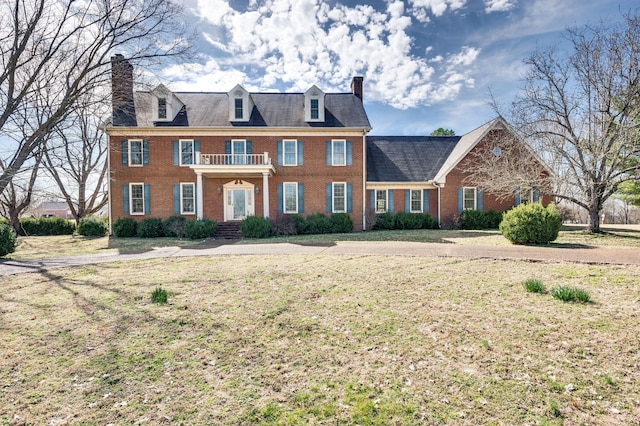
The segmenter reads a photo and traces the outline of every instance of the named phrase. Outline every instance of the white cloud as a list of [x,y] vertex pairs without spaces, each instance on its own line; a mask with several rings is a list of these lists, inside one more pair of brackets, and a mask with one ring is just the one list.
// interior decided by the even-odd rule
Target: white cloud
[[409,0],[413,7],[417,16],[424,17],[426,10],[431,10],[432,14],[437,17],[442,15],[449,9],[453,11],[463,8],[466,4],[466,0]]
[[[368,5],[347,6],[340,4],[332,6],[324,0],[269,0],[253,2],[243,11],[234,10],[226,0],[197,0],[198,17],[210,27],[203,35],[220,57],[211,58],[205,64],[190,64],[180,68],[172,67],[165,70],[166,76],[174,81],[175,90],[227,90],[239,83],[250,90],[271,90],[304,91],[314,84],[327,91],[346,91],[353,75],[363,75],[365,79],[365,100],[374,100],[402,109],[423,105],[454,97],[463,86],[473,86],[473,79],[469,77],[468,70],[477,58],[480,50],[465,46],[460,52],[443,57],[437,56],[431,60],[413,54],[414,41],[408,33],[413,21],[407,14],[416,12],[405,10],[405,2],[398,0],[388,0],[386,10],[378,10]],[[456,10],[464,6],[466,0],[409,0],[414,7],[429,8],[436,17],[448,10]]]
[[515,7],[516,1],[514,0],[485,0],[485,9],[486,13],[499,12],[503,12],[508,11]]

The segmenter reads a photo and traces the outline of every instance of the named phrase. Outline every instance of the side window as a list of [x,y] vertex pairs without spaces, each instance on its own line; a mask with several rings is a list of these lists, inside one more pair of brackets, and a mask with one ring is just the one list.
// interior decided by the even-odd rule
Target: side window
[[284,207],[283,212],[289,214],[294,214],[298,213],[298,183],[289,183],[285,182],[283,185],[284,193],[284,197],[283,201]]
[[342,140],[334,140],[331,142],[332,146],[332,150],[331,165],[336,166],[342,166],[346,165],[346,141]]
[[194,151],[195,153],[194,144],[194,140],[179,140],[180,148],[180,165],[189,165],[194,164]]
[[195,183],[180,183],[180,204],[181,214],[195,214]]
[[387,211],[387,190],[375,190],[375,212],[378,213],[383,213]]
[[423,191],[421,190],[411,190],[410,195],[410,211],[413,213],[418,213],[422,212],[423,204],[422,199]]
[[333,183],[333,198],[332,203],[333,209],[333,213],[346,213],[346,183],[340,183]]
[[129,202],[130,206],[130,213],[133,215],[144,215],[145,211],[144,184],[140,183],[131,183],[129,192],[130,196]]
[[128,164],[131,166],[143,166],[143,140],[129,140],[129,148],[128,152],[129,152]]
[[296,166],[298,163],[298,154],[297,150],[298,140],[283,140],[283,165],[288,166]]
[[463,190],[463,210],[474,210],[477,208],[476,193],[476,188],[466,187]]

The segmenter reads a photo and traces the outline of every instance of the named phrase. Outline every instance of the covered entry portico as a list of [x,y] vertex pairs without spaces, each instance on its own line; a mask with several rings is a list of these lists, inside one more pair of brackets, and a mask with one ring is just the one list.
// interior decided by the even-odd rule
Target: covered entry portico
[[[255,197],[262,195],[263,210],[262,214],[264,218],[269,218],[269,178],[275,174],[275,169],[267,153],[259,154],[228,155],[224,154],[204,154],[196,153],[196,164],[189,166],[196,173],[196,213],[199,220],[204,217],[204,199],[203,182],[204,178],[230,179],[217,190],[222,193],[224,206],[220,206],[224,212],[224,221],[241,220],[248,216],[255,215]],[[257,186],[246,180],[262,177],[262,187],[259,192]]]

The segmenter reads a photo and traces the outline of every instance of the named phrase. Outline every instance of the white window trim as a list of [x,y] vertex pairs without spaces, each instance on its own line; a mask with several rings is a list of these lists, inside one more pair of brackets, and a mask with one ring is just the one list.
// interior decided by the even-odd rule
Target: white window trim
[[[145,204],[144,183],[138,182],[134,183],[129,183],[129,211],[131,215],[144,215],[146,214],[145,209]],[[142,212],[134,212],[133,205],[133,187],[136,186],[141,186],[142,190]]]
[[[332,185],[332,213],[346,213],[347,211],[347,183],[345,182],[333,182]],[[342,210],[337,210],[336,207],[336,201],[335,203],[336,197],[336,191],[335,189],[337,185],[341,185],[343,188],[344,209]]]
[[[319,121],[320,119],[320,99],[317,97],[314,97],[310,98],[310,108],[309,115],[310,113],[309,121]],[[317,104],[317,108],[315,110],[316,114],[317,112],[317,117],[313,117],[313,114],[314,110],[313,106],[314,100]]]
[[[245,139],[231,139],[231,155],[246,155],[247,147],[247,140]],[[235,150],[235,143],[237,142],[243,142],[243,144],[244,148],[242,153],[236,153]]]
[[[388,211],[388,190],[384,189],[383,190],[377,189],[375,190],[374,191],[374,204],[375,212],[376,214],[380,213],[384,213]],[[383,191],[385,196],[384,199],[384,209],[379,209],[378,206],[378,193],[382,193]]]
[[[298,189],[298,182],[283,182],[283,212],[286,214],[297,214],[299,210]],[[294,186],[295,190],[294,192],[295,202],[295,210],[287,210],[287,186]]]
[[[192,139],[180,139],[178,144],[179,156],[179,165],[182,166],[187,166],[195,164],[195,141]],[[191,163],[184,163],[183,160],[183,150],[182,152],[183,143],[191,143],[192,148],[191,157]]]
[[[477,210],[477,201],[478,203],[477,189],[476,187],[463,187],[463,210]],[[466,208],[466,202],[465,204],[466,198],[466,191],[468,190],[473,190],[474,197],[473,198],[473,208]]]
[[[130,139],[132,140],[128,140],[128,166],[133,167],[142,167],[144,164],[144,141],[141,139]],[[141,161],[140,164],[133,164],[132,161],[132,143],[136,143],[137,142],[141,143],[140,144],[140,157]]]
[[[238,120],[241,121],[245,119],[244,114],[245,114],[244,109],[244,96],[235,96],[233,104],[234,110],[233,114],[234,120]],[[240,102],[240,116],[238,116],[238,108],[237,104],[239,100]]]
[[[409,193],[410,195],[409,206],[410,204],[410,212],[413,213],[422,213],[423,211],[423,199],[424,193],[423,195],[423,190],[417,190],[411,189]],[[413,191],[417,191],[419,195],[419,206],[420,206],[419,210],[414,210],[413,207],[413,203],[414,199],[413,198]]]
[[[196,203],[195,183],[191,182],[186,182],[188,183],[180,183],[180,213],[185,215],[190,214],[196,214],[196,210],[195,201]],[[183,188],[187,186],[191,186],[193,189],[193,211],[185,211],[184,208],[184,202],[183,204],[184,197],[184,193]]]
[[[158,97],[157,100],[157,113],[156,115],[158,120],[160,121],[160,120],[164,121],[168,120],[169,114],[169,103],[167,98],[165,97]],[[164,106],[164,110],[165,116],[163,117],[160,116],[160,103],[163,99],[165,104]]]
[[[347,144],[345,139],[340,139],[338,140],[332,140],[331,143],[331,154],[332,166],[346,166],[347,160]],[[343,163],[337,163],[336,161],[335,154],[335,150],[334,146],[338,144],[342,144],[344,149],[343,150]]]
[[[282,162],[283,166],[297,166],[298,164],[298,140],[294,139],[283,139],[282,142]],[[294,160],[292,164],[287,163],[286,156],[286,145],[288,142],[293,143],[294,147]]]

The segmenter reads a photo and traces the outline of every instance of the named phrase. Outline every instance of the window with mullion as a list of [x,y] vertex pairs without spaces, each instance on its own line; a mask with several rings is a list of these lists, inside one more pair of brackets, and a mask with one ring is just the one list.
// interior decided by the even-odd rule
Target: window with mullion
[[284,213],[293,214],[298,213],[298,183],[287,183],[283,183],[284,194]]
[[346,140],[332,140],[332,166],[342,166],[346,165]]
[[140,183],[131,183],[130,186],[130,210],[131,214],[144,214],[144,184]]
[[235,118],[238,119],[243,119],[243,99],[241,98],[236,98],[234,103],[235,111]]
[[310,118],[313,120],[318,120],[319,118],[319,100],[317,99],[311,99],[310,102]]
[[298,163],[297,157],[298,158],[297,148],[298,142],[297,140],[283,140],[283,165],[288,166],[296,166]]
[[232,150],[231,152],[233,160],[233,164],[247,164],[246,151],[246,140],[232,140],[231,146]]
[[332,204],[333,208],[333,213],[346,213],[346,183],[333,183],[333,188],[332,192],[333,196]]
[[158,119],[163,119],[161,120],[167,119],[167,99],[165,98],[158,98]]
[[422,212],[423,203],[422,202],[422,197],[423,191],[421,190],[411,190],[410,196],[411,198],[410,202],[410,206],[411,212],[416,213]]
[[143,166],[143,140],[129,140],[129,165],[134,166]]
[[180,140],[180,148],[181,158],[180,156],[181,165],[189,165],[194,164],[194,140]]
[[475,210],[477,205],[476,200],[476,188],[470,187],[464,187],[463,190],[463,210]]
[[181,183],[180,186],[181,191],[180,195],[181,201],[181,214],[195,214],[195,183]]
[[387,197],[388,193],[387,190],[376,190],[375,193],[375,205],[376,213],[383,213],[387,211]]

